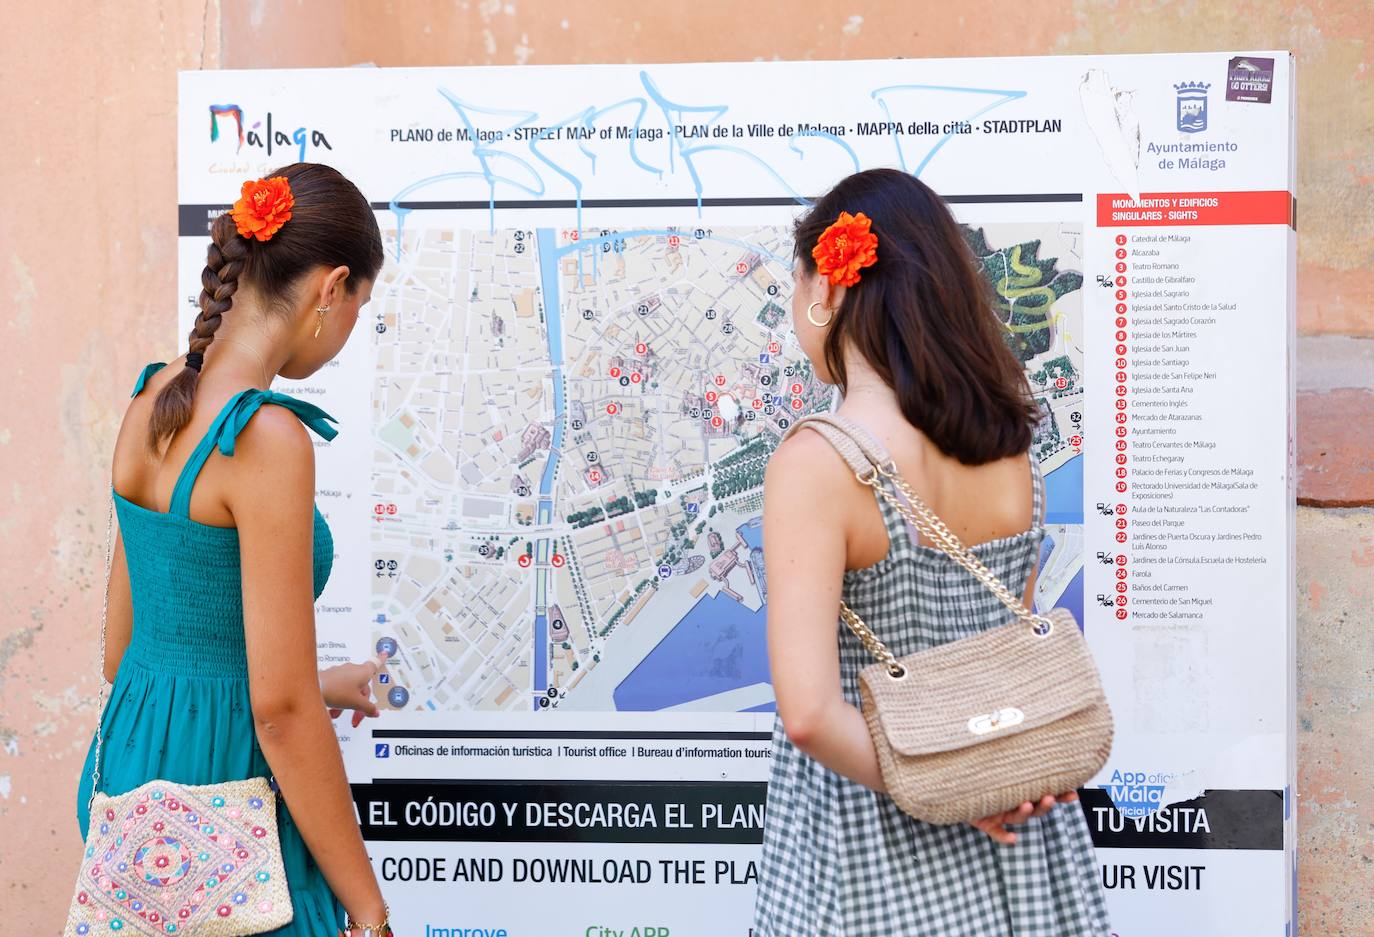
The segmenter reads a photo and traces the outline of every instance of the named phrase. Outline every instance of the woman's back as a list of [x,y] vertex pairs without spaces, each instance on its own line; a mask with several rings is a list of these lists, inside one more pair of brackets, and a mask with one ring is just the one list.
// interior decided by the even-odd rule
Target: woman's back
[[[1034,466],[1024,453],[976,466],[966,465],[940,451],[926,436],[903,419],[899,411],[877,407],[854,406],[847,404],[843,412],[884,446],[902,475],[963,542],[973,545],[1018,535],[1032,526],[1033,501],[1041,495]],[[855,532],[847,547],[846,566],[851,569],[866,567],[882,559],[887,550],[888,539],[882,516],[872,508],[871,492],[863,487],[840,483],[834,495],[844,500],[853,513]],[[828,462],[847,476],[849,472],[833,448],[816,434],[806,434],[795,441],[806,446],[808,458]],[[1007,584],[1014,589],[1020,584],[1013,580]]]
[[[133,615],[131,639],[123,660],[169,673],[204,674],[247,679],[247,665],[243,626],[242,583],[239,536],[230,514],[227,523],[218,523],[228,512],[203,477],[212,466],[214,476],[225,481],[234,466],[215,449],[233,449],[259,420],[271,418],[309,425],[324,436],[334,435],[322,410],[284,395],[255,389],[240,390],[222,401],[214,392],[199,395],[191,420],[160,460],[146,447],[138,426],[145,425],[162,365],[150,365],[139,379],[116,450],[114,496],[129,577]],[[316,512],[313,551],[314,594],[318,597],[328,579],[333,553],[332,537],[323,517]],[[275,404],[260,416],[256,413],[268,403]],[[148,455],[140,460],[134,446]]]

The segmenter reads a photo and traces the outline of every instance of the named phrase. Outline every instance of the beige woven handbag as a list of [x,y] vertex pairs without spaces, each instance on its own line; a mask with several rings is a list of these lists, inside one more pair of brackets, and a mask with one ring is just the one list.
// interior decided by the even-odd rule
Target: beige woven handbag
[[859,426],[835,414],[821,414],[801,419],[791,430],[804,426],[819,432],[839,451],[858,479],[900,512],[927,540],[983,583],[1016,617],[1014,622],[897,659],[855,612],[841,602],[840,616],[878,662],[860,671],[860,697],[887,791],[899,808],[915,818],[935,824],[966,823],[1078,788],[1092,778],[1107,760],[1113,739],[1113,721],[1092,655],[1071,612],[1060,607],[1043,616],[1028,610],[939,519],[904,481],[884,448]]

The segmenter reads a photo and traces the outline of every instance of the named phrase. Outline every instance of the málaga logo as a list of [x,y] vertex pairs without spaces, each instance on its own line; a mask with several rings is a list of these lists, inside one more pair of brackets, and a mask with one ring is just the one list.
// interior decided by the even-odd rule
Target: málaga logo
[[332,146],[322,131],[304,126],[298,126],[293,129],[284,128],[279,124],[274,127],[274,115],[269,110],[264,119],[249,122],[242,107],[236,104],[213,104],[209,106],[210,122],[210,139],[213,144],[222,138],[221,127],[225,124],[231,126],[237,142],[236,152],[241,152],[245,145],[265,150],[266,155],[271,156],[275,149],[296,147],[298,161],[305,162],[309,147],[332,150]]
[[1174,85],[1177,94],[1176,105],[1176,124],[1178,131],[1186,133],[1194,133],[1206,130],[1208,125],[1207,93],[1211,84],[1204,82],[1186,82]]

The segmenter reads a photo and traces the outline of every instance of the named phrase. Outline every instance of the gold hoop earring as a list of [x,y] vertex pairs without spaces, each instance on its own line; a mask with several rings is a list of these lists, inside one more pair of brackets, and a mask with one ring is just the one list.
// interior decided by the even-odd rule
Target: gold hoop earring
[[817,306],[824,305],[819,301],[811,303],[807,310],[807,320],[814,326],[818,328],[824,328],[830,324],[834,316],[834,311],[827,308],[830,314],[824,322],[817,321],[814,315],[814,311]]
[[329,309],[329,305],[317,307],[317,324],[314,333],[314,337],[318,338],[321,332],[324,322],[324,317]]

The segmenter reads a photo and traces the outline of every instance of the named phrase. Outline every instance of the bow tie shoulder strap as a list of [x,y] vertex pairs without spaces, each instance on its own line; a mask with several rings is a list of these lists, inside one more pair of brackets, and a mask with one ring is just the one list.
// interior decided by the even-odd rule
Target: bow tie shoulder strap
[[211,453],[217,448],[226,456],[234,456],[236,439],[251,419],[264,404],[273,404],[290,410],[311,430],[326,440],[332,440],[338,432],[330,423],[337,422],[327,413],[314,405],[284,394],[251,388],[238,393],[228,401],[186,463],[175,485],[170,506],[170,513],[189,516],[191,492],[197,477]]
[[219,425],[214,443],[224,455],[233,456],[236,439],[248,422],[264,404],[281,406],[291,411],[310,429],[325,440],[333,440],[339,431],[329,424],[337,422],[334,418],[317,406],[282,393],[252,389],[244,392],[230,402],[230,406],[226,408],[223,423]]

